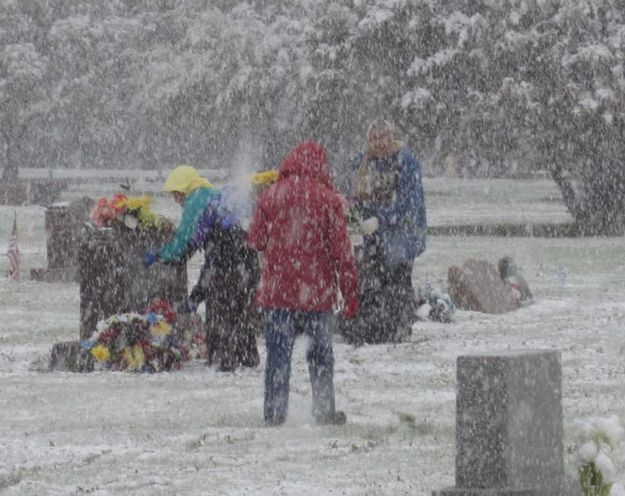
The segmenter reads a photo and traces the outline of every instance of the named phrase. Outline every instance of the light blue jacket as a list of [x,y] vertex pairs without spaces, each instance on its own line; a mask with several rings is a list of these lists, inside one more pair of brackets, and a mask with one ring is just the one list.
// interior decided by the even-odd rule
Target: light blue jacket
[[[421,167],[415,156],[405,145],[396,152],[383,158],[372,159],[369,165],[371,174],[378,176],[391,175],[394,182],[392,196],[382,203],[374,198],[369,200],[355,200],[357,208],[362,219],[377,217],[379,224],[378,230],[373,235],[364,237],[365,250],[375,244],[380,250],[380,254],[389,265],[395,265],[401,263],[410,263],[425,250],[427,225],[425,202],[422,180]],[[356,173],[366,155],[363,151],[354,159],[353,166]],[[352,195],[355,199],[355,192],[352,186]]]

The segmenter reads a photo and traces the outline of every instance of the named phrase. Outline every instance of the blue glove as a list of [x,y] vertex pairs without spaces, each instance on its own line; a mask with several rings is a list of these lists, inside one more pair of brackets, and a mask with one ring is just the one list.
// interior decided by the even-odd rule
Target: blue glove
[[198,305],[194,302],[190,300],[187,300],[186,305],[186,309],[188,313],[196,313],[197,309],[198,309]]
[[148,268],[152,265],[157,262],[158,258],[158,254],[152,251],[147,251],[149,252],[146,252],[143,258],[143,265],[147,268]]

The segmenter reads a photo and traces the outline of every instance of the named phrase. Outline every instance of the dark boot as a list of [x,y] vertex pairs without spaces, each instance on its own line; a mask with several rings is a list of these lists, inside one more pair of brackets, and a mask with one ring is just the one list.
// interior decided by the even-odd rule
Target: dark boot
[[388,270],[389,278],[387,282],[386,305],[386,312],[388,316],[388,320],[392,327],[392,331],[389,337],[389,341],[396,342],[404,342],[409,340],[412,333],[412,325],[416,318],[416,300],[411,280],[412,266],[409,264],[400,264]]
[[219,335],[211,328],[207,328],[206,335],[206,341],[207,355],[206,364],[209,366],[215,365],[218,361],[217,356],[219,345]]
[[281,425],[286,421],[286,415],[282,414],[276,414],[272,416],[265,417],[265,422],[267,426],[273,427]]
[[319,416],[315,419],[317,425],[344,425],[346,422],[346,415],[344,411],[339,410],[327,415]]
[[217,354],[219,362],[217,370],[221,372],[232,372],[238,367],[239,363],[237,356],[234,342],[232,336],[220,336],[219,347]]
[[254,368],[258,366],[260,362],[260,357],[253,328],[247,328],[242,330],[236,344],[236,351],[237,359],[242,366]]

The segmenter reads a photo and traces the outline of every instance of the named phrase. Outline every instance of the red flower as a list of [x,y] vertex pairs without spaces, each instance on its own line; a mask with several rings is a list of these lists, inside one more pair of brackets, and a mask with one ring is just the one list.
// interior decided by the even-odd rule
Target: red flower
[[112,221],[117,217],[117,213],[114,207],[110,204],[106,198],[100,198],[97,203],[91,212],[90,217],[96,226],[101,227],[105,227],[109,226]]
[[176,313],[172,310],[168,301],[160,298],[156,298],[151,301],[149,308],[149,311],[162,315],[168,323],[173,324],[176,319]]
[[144,338],[140,340],[139,344],[140,344],[143,350],[146,361],[150,361],[157,357],[157,350],[152,346],[148,340]]
[[114,342],[117,338],[119,333],[117,329],[112,328],[102,332],[99,336],[98,341],[99,342],[103,344],[108,344]]
[[110,204],[115,210],[117,214],[127,211],[127,203],[126,203],[128,199],[126,195],[121,193],[118,193],[113,196],[111,200]]
[[106,198],[100,198],[91,212],[90,216],[95,225],[99,227],[109,227],[116,218],[127,210],[127,203],[128,197],[124,194],[115,194],[110,201]]

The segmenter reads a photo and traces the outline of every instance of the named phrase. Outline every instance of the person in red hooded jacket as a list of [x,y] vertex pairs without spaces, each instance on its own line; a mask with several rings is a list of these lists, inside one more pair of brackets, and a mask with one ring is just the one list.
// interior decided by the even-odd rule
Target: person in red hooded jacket
[[288,154],[281,165],[279,180],[259,195],[248,234],[248,244],[264,255],[260,282],[256,296],[256,304],[265,310],[265,335],[267,352],[265,378],[264,419],[268,425],[277,425],[285,422],[287,413],[292,351],[296,335],[303,333],[311,338],[307,355],[313,402],[313,416],[319,424],[343,424],[346,419],[345,413],[336,410],[333,380],[334,359],[330,321],[340,293],[343,300],[342,317],[351,318],[356,314],[358,303],[358,275],[348,235],[342,197],[333,186],[328,168],[326,152],[319,143],[309,142],[298,145]]

